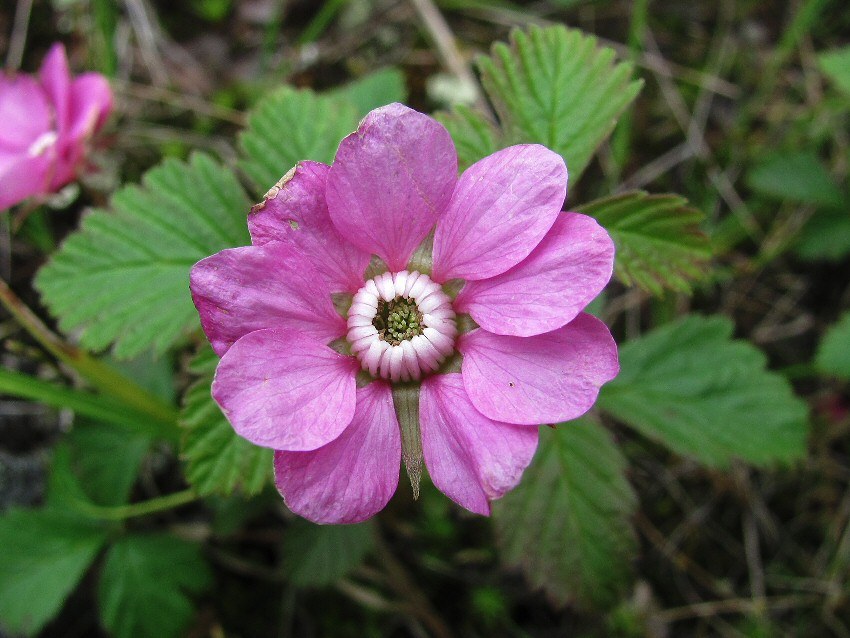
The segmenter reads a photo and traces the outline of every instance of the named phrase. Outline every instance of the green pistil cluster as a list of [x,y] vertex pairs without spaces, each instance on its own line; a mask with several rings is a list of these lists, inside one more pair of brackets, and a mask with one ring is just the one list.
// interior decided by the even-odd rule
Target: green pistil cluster
[[418,309],[414,300],[402,298],[398,298],[389,302],[379,301],[376,315],[372,323],[378,331],[380,338],[392,345],[397,345],[418,335],[423,333],[422,315]]

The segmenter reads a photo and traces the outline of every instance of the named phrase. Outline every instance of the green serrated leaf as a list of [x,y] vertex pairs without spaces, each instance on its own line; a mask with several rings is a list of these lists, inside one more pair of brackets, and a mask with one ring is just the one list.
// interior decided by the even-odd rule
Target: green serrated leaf
[[13,509],[0,516],[0,614],[0,629],[15,635],[23,634],[30,635],[38,633],[45,623],[58,613],[67,597],[75,587],[105,542],[108,533],[101,526],[82,519],[68,512],[50,509],[32,510]]
[[77,333],[83,346],[92,350],[102,350],[112,344],[115,357],[129,358],[151,348],[157,353],[163,352],[200,323],[189,293],[189,271],[195,262],[225,248],[246,244],[248,240],[245,219],[249,204],[235,176],[206,155],[194,154],[188,163],[169,159],[144,174],[142,186],[125,186],[112,197],[111,210],[95,210],[84,219],[80,230],[71,235],[38,274],[35,284],[64,331]]
[[760,194],[772,198],[812,204],[827,207],[841,207],[844,195],[816,154],[808,151],[801,152],[777,152],[754,167],[747,174],[747,184],[751,189]]
[[295,585],[305,587],[318,587],[331,584],[340,579],[361,563],[374,546],[374,530],[371,522],[349,525],[334,525],[320,526],[299,519],[288,527],[284,536],[283,559],[286,577]]
[[389,67],[374,72],[336,89],[323,94],[328,97],[351,104],[359,117],[363,117],[370,111],[381,106],[396,102],[406,102],[408,94],[403,73],[399,68]]
[[458,155],[460,170],[464,170],[477,161],[503,148],[499,132],[493,124],[476,111],[462,105],[457,105],[449,112],[436,113],[436,118],[446,127],[453,139]]
[[611,48],[599,46],[596,38],[559,25],[545,28],[533,26],[526,32],[517,30],[512,33],[510,46],[500,42],[494,45],[490,57],[480,57],[478,62],[483,84],[498,113],[509,144],[523,142],[540,143],[561,154],[565,159],[573,184],[578,179],[599,146],[612,131],[620,114],[634,100],[642,85],[642,81],[631,81],[632,64],[614,62],[615,53]]
[[343,99],[320,96],[307,89],[296,90],[290,87],[281,87],[260,101],[249,115],[247,128],[240,135],[239,142],[243,156],[238,165],[257,187],[256,194],[260,197],[300,160],[311,160],[330,163],[342,138],[356,129],[358,118],[357,108]]
[[657,329],[620,347],[621,373],[601,391],[599,405],[622,421],[679,453],[690,455],[711,466],[724,467],[736,458],[758,465],[791,462],[805,455],[807,432],[807,406],[793,392],[786,378],[765,369],[766,357],[748,342],[732,339],[733,325],[727,318],[690,316]]
[[185,430],[182,445],[182,455],[186,462],[186,477],[200,495],[218,494],[227,495],[238,489],[248,495],[258,493],[270,480],[274,451],[253,445],[237,435],[211,396],[210,389],[218,358],[210,347],[206,347],[192,360],[189,371],[199,377],[187,391],[181,415],[181,425]]
[[698,227],[703,218],[701,212],[689,206],[684,198],[674,195],[651,195],[642,191],[634,191],[597,200],[579,207],[580,212],[593,216],[610,234],[616,246],[615,276],[627,286],[635,285],[657,295],[661,294],[665,288],[683,292],[690,292],[690,280],[702,278],[706,264],[711,255],[708,240]]
[[850,95],[850,46],[821,53],[818,56],[818,61],[822,71],[834,82],[837,87],[846,93]]
[[494,522],[501,559],[509,565],[518,567],[533,586],[543,589],[553,601],[560,604],[575,601],[584,606],[604,606],[614,603],[628,584],[630,573],[629,563],[635,548],[635,539],[629,520],[636,506],[636,498],[624,474],[626,462],[607,432],[595,423],[583,420],[560,425],[554,431],[541,427],[539,448],[533,463],[525,472],[521,484],[494,505]]
[[181,636],[195,613],[195,607],[189,597],[200,593],[211,583],[211,574],[198,545],[164,534],[126,536],[117,541],[108,551],[101,573],[99,588],[100,613],[103,624],[115,638],[168,638]]
[[850,380],[850,312],[845,312],[836,324],[830,327],[824,336],[818,348],[815,360],[816,367],[824,373]]

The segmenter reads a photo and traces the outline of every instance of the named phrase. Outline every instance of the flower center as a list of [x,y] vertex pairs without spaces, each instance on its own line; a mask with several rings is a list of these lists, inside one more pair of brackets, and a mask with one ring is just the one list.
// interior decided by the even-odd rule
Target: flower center
[[352,305],[348,313],[348,343],[364,369],[374,376],[396,381],[418,380],[423,374],[436,371],[444,359],[454,351],[454,342],[458,332],[450,299],[438,284],[419,272],[400,271],[395,273],[384,273],[368,281],[354,296]]
[[377,329],[379,337],[393,345],[400,345],[403,341],[408,340],[422,333],[423,323],[422,313],[418,309],[415,301],[401,297],[389,302],[379,299],[376,314],[372,321],[372,325]]

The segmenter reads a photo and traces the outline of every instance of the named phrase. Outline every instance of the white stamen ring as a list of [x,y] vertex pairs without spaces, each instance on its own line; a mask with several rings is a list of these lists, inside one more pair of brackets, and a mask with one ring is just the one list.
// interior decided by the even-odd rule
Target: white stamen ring
[[[458,333],[451,301],[439,284],[432,281],[429,276],[418,272],[401,271],[396,273],[387,272],[368,281],[354,296],[348,315],[348,343],[364,369],[374,376],[388,379],[394,382],[417,380],[425,373],[436,371],[444,359],[453,352],[455,338]],[[384,339],[373,323],[378,312],[379,302],[389,303],[399,299],[414,301],[417,310],[422,316],[419,334],[395,344]]]

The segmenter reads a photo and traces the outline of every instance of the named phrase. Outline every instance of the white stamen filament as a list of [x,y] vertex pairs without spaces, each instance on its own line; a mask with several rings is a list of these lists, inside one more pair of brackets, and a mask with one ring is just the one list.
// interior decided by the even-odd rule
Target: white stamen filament
[[[453,352],[455,338],[458,333],[450,298],[445,294],[440,285],[430,280],[429,276],[416,272],[401,271],[396,273],[384,273],[367,282],[354,296],[352,305],[348,313],[348,340],[352,351],[358,358],[363,369],[373,376],[385,378],[394,382],[417,380],[425,373],[436,371],[444,359]],[[388,304],[401,299],[413,301],[421,318],[418,334],[397,342],[378,331],[374,322],[381,304]]]
[[27,150],[27,156],[33,158],[40,155],[57,141],[59,135],[54,131],[50,131],[43,133],[31,143]]

